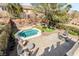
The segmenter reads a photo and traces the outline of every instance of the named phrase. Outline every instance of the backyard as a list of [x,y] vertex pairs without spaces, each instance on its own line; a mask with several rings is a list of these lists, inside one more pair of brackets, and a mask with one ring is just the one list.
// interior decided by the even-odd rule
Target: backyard
[[[63,3],[39,3],[38,5],[30,7],[29,9],[25,8],[27,9],[23,8],[23,6],[21,4],[17,3],[8,3],[7,5],[3,7],[8,14],[7,18],[5,15],[0,16],[1,17],[0,20],[0,54],[1,56],[5,55],[10,56],[25,56],[23,55],[32,56],[65,56],[72,48],[75,44],[77,41],[78,43],[79,35],[79,27],[78,25],[74,25],[74,24],[69,22],[73,21],[71,20],[77,17],[74,14],[74,18],[69,15],[68,12],[72,8],[71,4]],[[21,33],[21,35],[18,35],[19,34],[17,33]],[[25,10],[27,11],[29,12],[25,12]],[[63,8],[63,9],[60,8],[64,7]],[[18,34],[16,35],[14,34]]]

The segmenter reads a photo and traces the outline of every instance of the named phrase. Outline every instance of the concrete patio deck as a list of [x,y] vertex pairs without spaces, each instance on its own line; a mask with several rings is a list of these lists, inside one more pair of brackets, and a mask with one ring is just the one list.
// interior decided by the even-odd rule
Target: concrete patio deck
[[[63,56],[72,48],[75,43],[74,40],[69,40],[69,42],[61,41],[63,40],[58,39],[58,30],[54,31],[53,33],[49,34],[44,33],[40,36],[32,39],[29,39],[29,43],[27,44],[34,43],[35,45],[35,49],[38,48],[40,49],[35,53],[36,54],[32,56]],[[16,51],[14,51],[9,55],[13,56],[12,55],[14,56],[16,53]],[[15,48],[14,50],[16,50]],[[46,35],[45,36],[45,34],[46,34]],[[15,52],[15,53],[14,54],[14,52]]]
[[[58,40],[58,36],[57,32],[54,32],[54,33],[47,36],[41,36],[37,38],[31,39],[29,41],[29,45],[31,43],[35,43],[37,49],[37,47],[39,47],[39,51],[37,52],[36,56],[42,56],[40,55],[47,56],[63,56],[71,49],[74,44],[74,42],[72,41],[66,42],[59,39]],[[52,50],[52,48],[53,48],[53,49]],[[48,52],[47,53],[47,51],[48,51]]]

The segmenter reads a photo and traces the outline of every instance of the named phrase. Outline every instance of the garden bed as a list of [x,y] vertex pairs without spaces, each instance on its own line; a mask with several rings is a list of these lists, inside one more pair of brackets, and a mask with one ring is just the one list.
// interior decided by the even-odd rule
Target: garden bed
[[79,29],[76,27],[71,26],[67,26],[63,24],[59,24],[57,27],[59,29],[63,29],[68,31],[69,33],[69,34],[77,36],[79,35]]
[[56,29],[52,28],[50,28],[39,25],[36,25],[38,26],[34,26],[39,29],[43,32],[52,32]]

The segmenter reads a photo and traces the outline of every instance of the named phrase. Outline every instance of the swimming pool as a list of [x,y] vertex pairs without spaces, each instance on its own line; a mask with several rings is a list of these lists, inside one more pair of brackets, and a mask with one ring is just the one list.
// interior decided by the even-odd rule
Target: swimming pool
[[29,30],[25,30],[19,33],[18,35],[24,37],[28,37],[34,35],[38,33],[38,31],[34,29],[27,29]]
[[41,31],[39,29],[35,28],[30,28],[32,29],[28,29],[22,30],[20,31],[15,34],[15,38],[25,40],[27,40],[38,36],[41,35]]

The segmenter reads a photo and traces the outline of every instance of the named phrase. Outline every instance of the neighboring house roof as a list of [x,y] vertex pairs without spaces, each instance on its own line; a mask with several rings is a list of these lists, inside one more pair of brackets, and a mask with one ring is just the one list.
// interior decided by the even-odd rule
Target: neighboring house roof
[[1,13],[2,9],[0,6],[0,11]]
[[21,4],[21,6],[25,9],[32,9],[34,7],[29,3],[30,4],[25,3],[27,4]]
[[8,4],[6,3],[0,3],[0,7],[6,6]]
[[0,11],[0,17],[10,17],[9,13],[6,11]]

